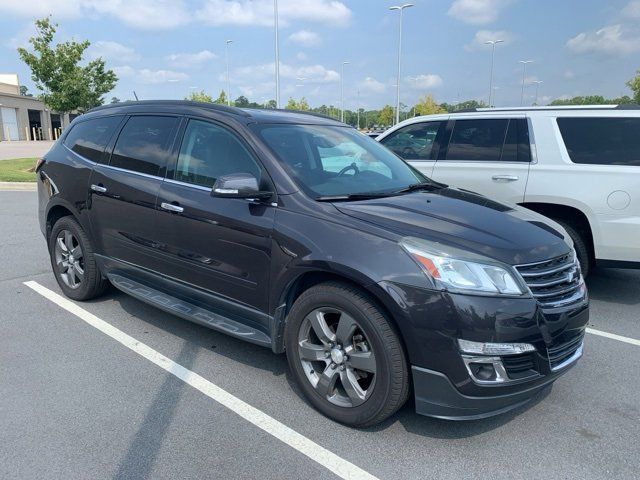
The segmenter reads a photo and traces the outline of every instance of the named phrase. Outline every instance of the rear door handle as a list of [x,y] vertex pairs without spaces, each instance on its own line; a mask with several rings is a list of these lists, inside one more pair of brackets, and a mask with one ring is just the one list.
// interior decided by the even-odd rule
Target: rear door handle
[[499,182],[509,182],[516,181],[520,178],[519,177],[515,175],[494,175],[493,177],[492,175],[492,180]]
[[107,192],[107,188],[101,185],[92,184],[90,187],[91,190],[98,193],[105,193]]
[[168,211],[172,212],[181,213],[184,211],[184,208],[178,205],[172,203],[162,202],[161,204],[161,208]]

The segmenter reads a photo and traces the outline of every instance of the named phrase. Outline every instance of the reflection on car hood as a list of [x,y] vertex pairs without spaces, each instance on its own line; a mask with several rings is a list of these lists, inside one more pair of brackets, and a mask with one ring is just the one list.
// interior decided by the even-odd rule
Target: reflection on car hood
[[432,192],[415,192],[410,194],[360,201],[335,203],[336,208],[345,214],[377,225],[404,236],[413,236],[454,246],[513,265],[537,262],[565,254],[569,251],[569,246],[563,239],[563,233],[556,228],[554,223],[537,214],[521,207],[507,205],[477,194],[453,188],[445,188]]

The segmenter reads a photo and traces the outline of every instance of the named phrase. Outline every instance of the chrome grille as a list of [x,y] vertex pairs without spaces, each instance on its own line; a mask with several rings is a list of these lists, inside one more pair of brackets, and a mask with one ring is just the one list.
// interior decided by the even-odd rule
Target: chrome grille
[[527,284],[533,295],[543,307],[556,307],[572,303],[582,298],[584,293],[583,282],[578,261],[573,253],[545,261],[536,263],[516,266],[517,270]]
[[561,369],[574,361],[582,354],[582,350],[584,335],[584,329],[576,332],[566,333],[564,335],[560,340],[555,342],[552,346],[547,347],[547,354],[551,370],[554,371]]

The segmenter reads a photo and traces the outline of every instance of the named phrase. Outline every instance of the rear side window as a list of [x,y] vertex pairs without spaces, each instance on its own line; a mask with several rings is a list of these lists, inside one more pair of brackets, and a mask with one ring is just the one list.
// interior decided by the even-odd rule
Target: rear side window
[[428,122],[409,125],[399,129],[380,141],[383,145],[391,150],[405,160],[432,160],[432,148],[439,130],[445,122],[439,121],[437,122]]
[[450,160],[505,162],[530,162],[530,147],[526,119],[470,119],[468,120],[456,120],[453,127],[445,159]]
[[178,119],[174,117],[154,116],[136,116],[130,118],[121,131],[110,159],[110,165],[116,167],[151,175],[159,175],[160,169],[165,166],[170,153],[174,131],[177,125]]
[[578,164],[621,165],[640,166],[640,118],[598,118],[594,117],[572,118],[563,117],[556,119],[571,161]]
[[260,179],[261,169],[235,135],[223,128],[208,122],[196,120],[190,120],[184,135],[176,168],[174,179],[184,182],[207,187],[212,187],[217,178],[223,175],[239,173],[249,173]]
[[64,145],[79,155],[89,160],[96,162],[101,162],[104,150],[119,123],[123,116],[110,116],[83,121],[73,126],[73,127],[64,139]]

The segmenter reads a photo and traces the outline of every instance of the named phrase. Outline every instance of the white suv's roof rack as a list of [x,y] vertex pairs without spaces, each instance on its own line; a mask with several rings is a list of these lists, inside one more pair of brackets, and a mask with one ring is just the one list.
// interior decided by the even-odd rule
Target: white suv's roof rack
[[568,105],[546,106],[514,107],[485,107],[479,108],[463,109],[452,112],[453,113],[478,112],[493,112],[516,111],[537,111],[560,110],[606,110],[619,109],[636,110],[640,109],[640,105],[632,104],[622,104],[618,105],[614,104],[609,104],[607,105]]

